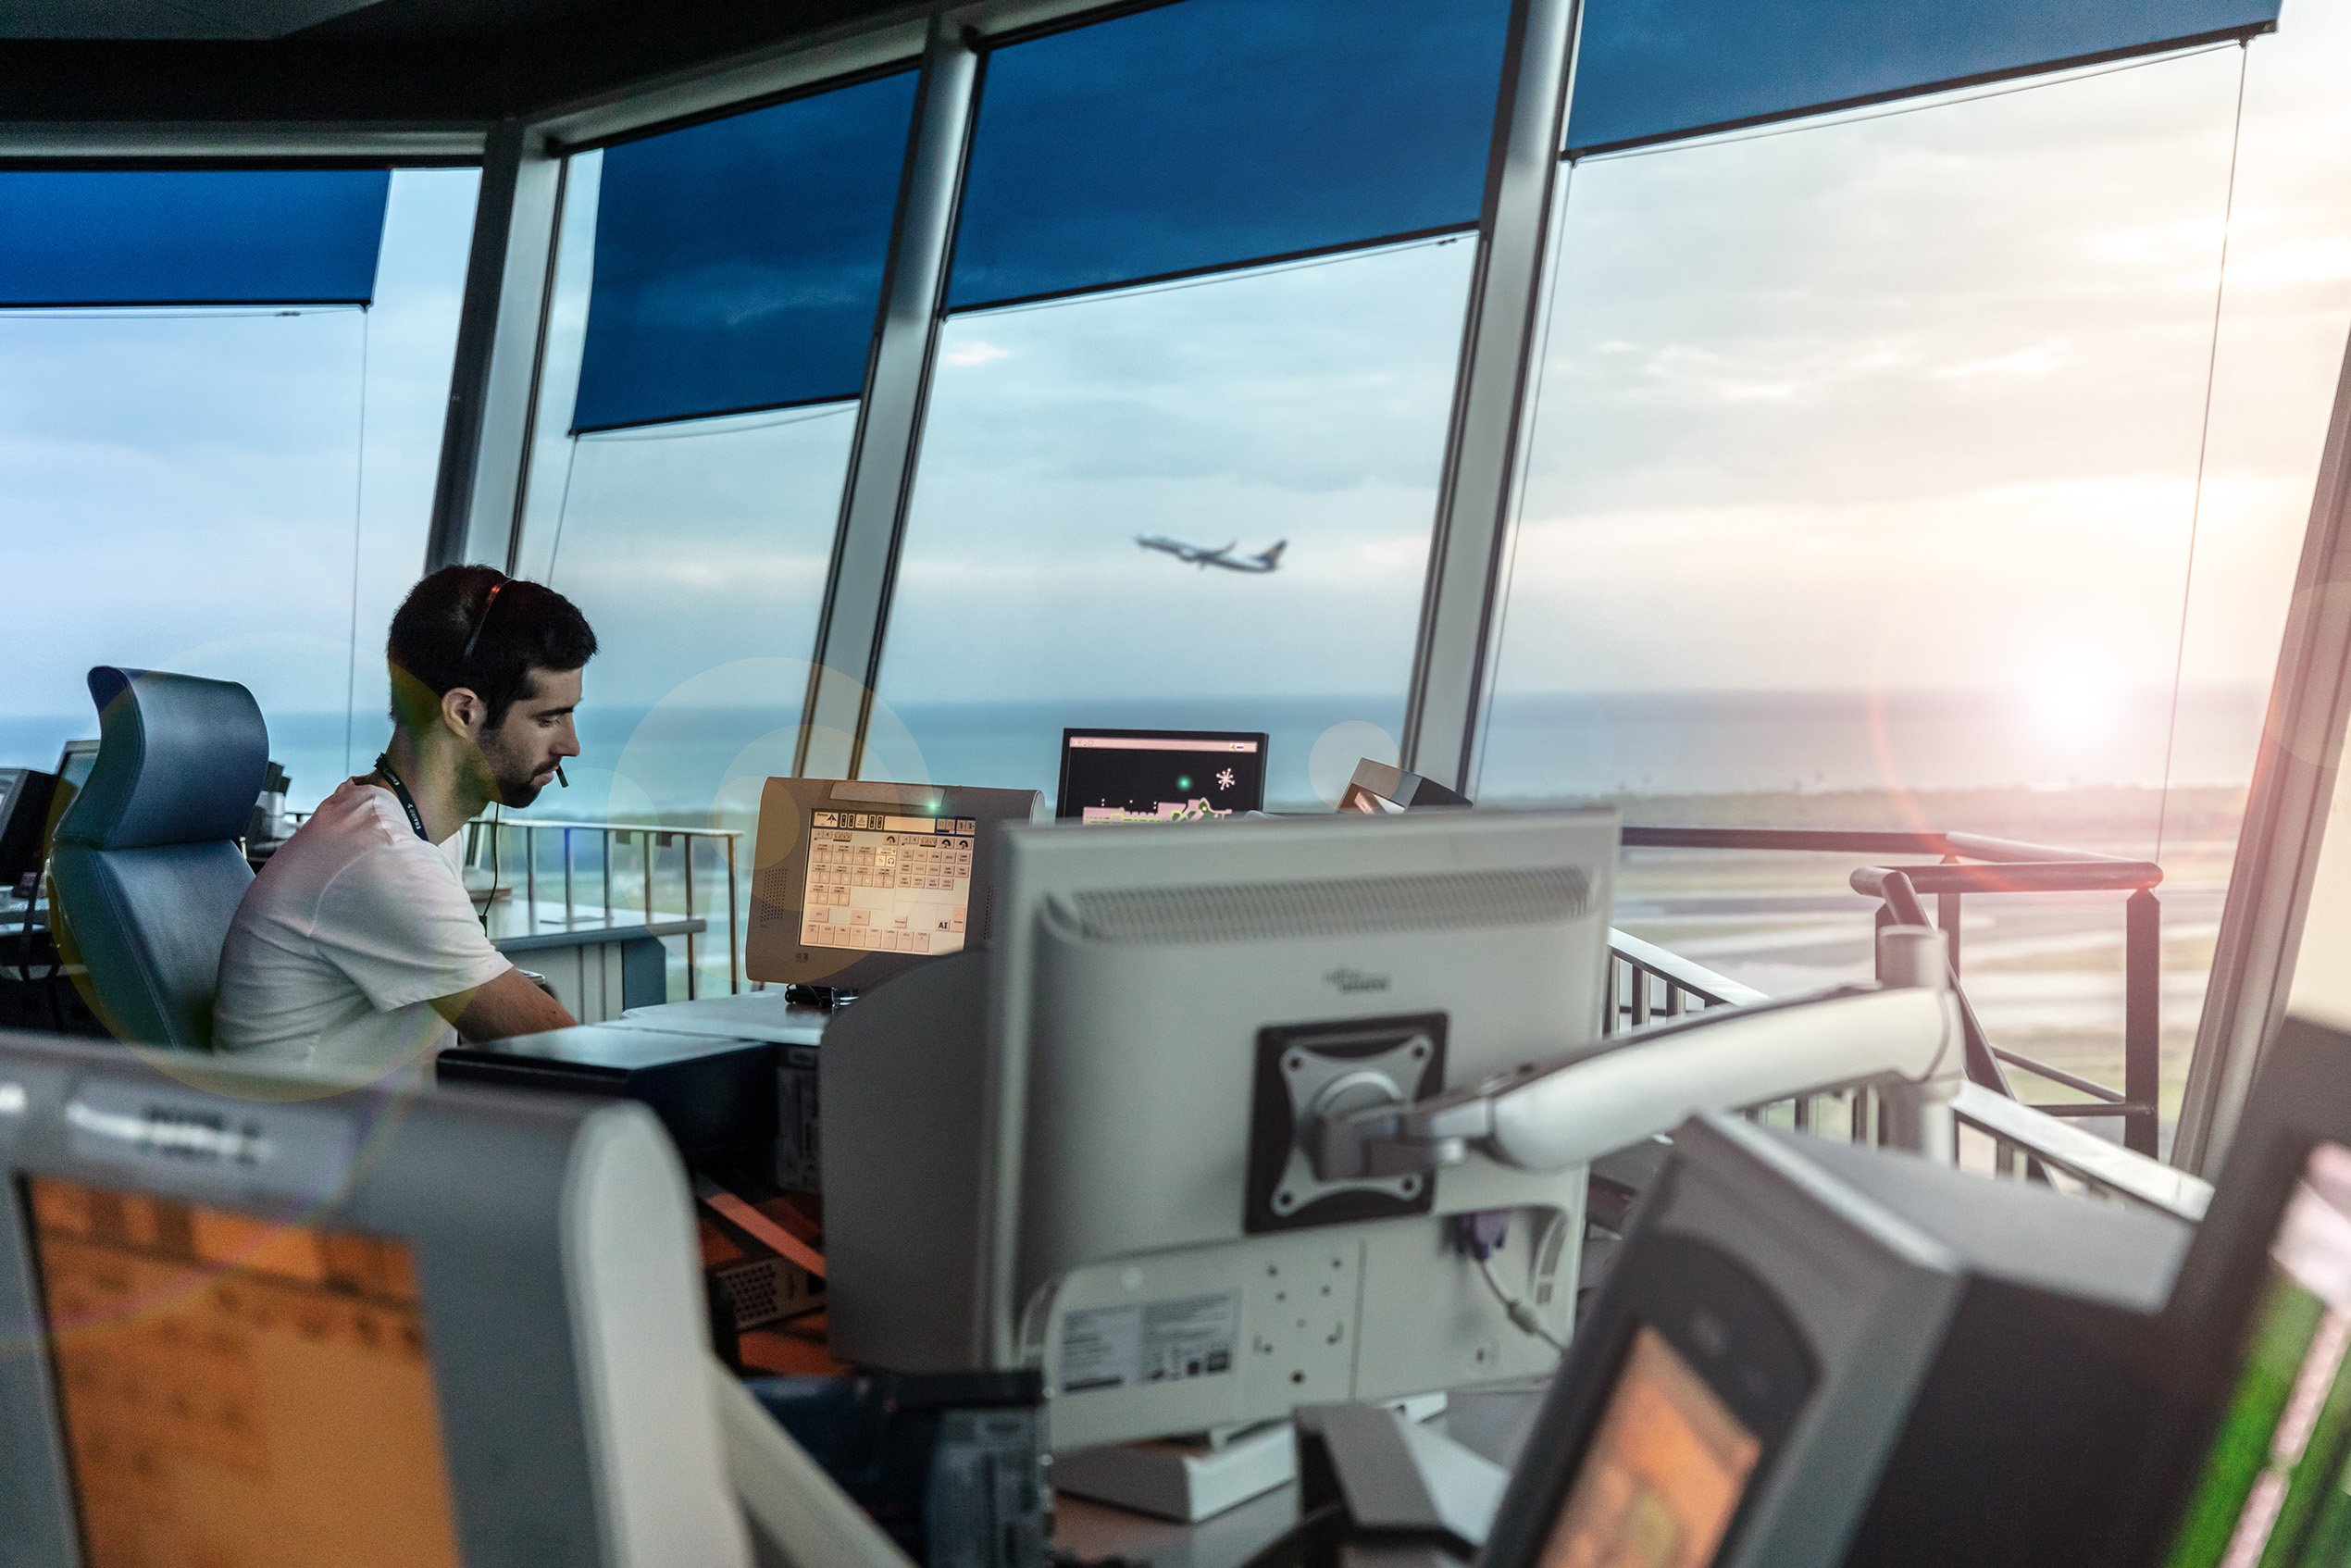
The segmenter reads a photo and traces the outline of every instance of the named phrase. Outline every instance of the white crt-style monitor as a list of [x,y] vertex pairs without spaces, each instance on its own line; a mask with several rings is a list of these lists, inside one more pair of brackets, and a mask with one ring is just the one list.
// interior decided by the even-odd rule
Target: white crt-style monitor
[[1212,832],[1100,832],[1075,824],[1005,831],[993,947],[893,979],[832,1022],[821,1060],[831,1337],[843,1360],[905,1370],[1036,1366],[1045,1373],[1055,1450],[1286,1417],[1297,1404],[1387,1397],[1549,1372],[1558,1352],[1513,1319],[1457,1236],[1468,1213],[1508,1215],[1495,1276],[1558,1338],[1572,1319],[1586,1173],[1531,1173],[1487,1164],[1361,1180],[1316,1179],[1300,1135],[1320,1113],[1383,1083],[1397,1099],[1422,1100],[1595,1039],[1599,1026],[1617,816],[1596,811],[1243,820]]
[[143,1568],[157,1563],[243,1568],[476,1568],[533,1562],[603,1568],[746,1568],[750,1543],[725,1466],[688,1196],[667,1138],[635,1103],[373,1086],[336,1092],[319,1080],[193,1064],[185,1083],[127,1053],[0,1035],[0,1560],[14,1568]]
[[755,849],[745,967],[753,980],[858,989],[931,960],[953,955],[984,940],[994,831],[1001,823],[1031,821],[1040,808],[1037,791],[771,778],[764,789]]

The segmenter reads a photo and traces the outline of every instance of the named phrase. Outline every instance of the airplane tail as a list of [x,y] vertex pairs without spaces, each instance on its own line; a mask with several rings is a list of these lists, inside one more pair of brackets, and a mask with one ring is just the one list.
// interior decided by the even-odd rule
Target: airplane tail
[[1287,546],[1287,539],[1276,542],[1256,557],[1257,561],[1261,563],[1269,570],[1276,566]]

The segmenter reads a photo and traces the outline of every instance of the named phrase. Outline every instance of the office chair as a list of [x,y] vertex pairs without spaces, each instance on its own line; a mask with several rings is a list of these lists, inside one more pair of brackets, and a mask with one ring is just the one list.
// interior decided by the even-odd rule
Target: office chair
[[100,753],[82,790],[58,822],[51,856],[52,912],[61,946],[86,969],[85,995],[100,1019],[120,1039],[194,1050],[209,1049],[217,971],[227,931],[253,874],[236,840],[246,827],[268,765],[267,727],[253,695],[239,683],[98,666],[87,679],[101,719]]

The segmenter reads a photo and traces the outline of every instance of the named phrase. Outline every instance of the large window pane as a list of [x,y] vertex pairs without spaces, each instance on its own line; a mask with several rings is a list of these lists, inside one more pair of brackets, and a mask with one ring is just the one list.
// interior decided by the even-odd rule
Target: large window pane
[[518,569],[554,584],[578,603],[600,638],[579,719],[585,750],[568,790],[541,798],[538,815],[751,828],[761,777],[790,772],[870,344],[914,102],[914,75],[902,72],[572,158],[568,169]]
[[403,170],[392,176],[372,307],[0,311],[0,530],[13,586],[15,652],[0,700],[0,760],[49,767],[65,740],[96,733],[83,673],[101,662],[243,680],[257,694],[298,806],[315,802],[373,755],[388,728],[389,693],[380,652],[390,613],[423,562],[478,174]]
[[1480,216],[1510,6],[1505,0],[1183,0],[994,50],[988,60],[949,297],[957,307],[1052,294],[1473,224]]
[[[1052,790],[1064,725],[1266,728],[1274,734],[1270,797],[1297,804],[1313,799],[1305,765],[1316,739],[1349,720],[1395,734],[1402,720],[1474,243],[1423,243],[1192,283],[958,316],[945,329],[889,631],[868,776]],[[1197,565],[1140,546],[1150,535],[1250,557],[1284,542],[1275,571],[1255,575]]]
[[[1559,269],[1477,787],[1484,800],[1613,796],[1636,822],[1971,829],[2150,857],[2163,864],[2165,1098],[2177,1101],[2351,304],[2351,163],[2337,77],[2351,37],[2342,8],[2293,12],[2278,39],[1880,116],[1580,164],[1563,183]],[[1794,990],[1868,970],[1868,905],[1843,885],[1852,859],[1630,854],[1619,923],[1772,990]],[[1964,974],[1994,1041],[2119,1083],[2121,915],[2117,899],[1971,899]],[[2241,70],[2246,97],[2226,293],[2213,335]]]

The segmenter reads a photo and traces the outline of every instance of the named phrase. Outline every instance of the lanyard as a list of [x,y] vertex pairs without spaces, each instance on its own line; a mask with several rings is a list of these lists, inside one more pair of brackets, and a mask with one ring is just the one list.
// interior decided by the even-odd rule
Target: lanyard
[[392,765],[387,753],[379,755],[376,762],[376,771],[389,782],[417,837],[428,843],[431,842],[411,792]]

